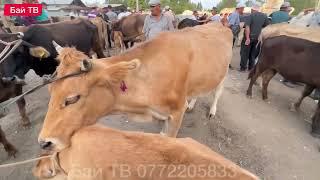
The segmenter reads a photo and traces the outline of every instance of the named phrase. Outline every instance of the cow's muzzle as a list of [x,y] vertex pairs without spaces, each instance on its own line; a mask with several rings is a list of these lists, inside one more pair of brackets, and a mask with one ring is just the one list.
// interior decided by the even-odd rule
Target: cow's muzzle
[[50,151],[54,148],[54,144],[50,141],[47,141],[41,140],[40,139],[39,144],[41,148],[41,149],[45,150]]

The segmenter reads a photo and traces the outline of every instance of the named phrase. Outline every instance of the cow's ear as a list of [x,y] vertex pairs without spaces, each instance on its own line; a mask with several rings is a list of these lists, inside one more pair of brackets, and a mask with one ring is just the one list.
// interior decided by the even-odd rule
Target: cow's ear
[[107,68],[105,72],[108,74],[108,81],[112,83],[118,83],[122,81],[126,76],[129,72],[137,69],[140,67],[141,63],[139,59],[133,59],[133,60],[126,62],[121,62],[113,65]]
[[29,52],[31,56],[36,57],[41,59],[44,58],[48,58],[50,55],[50,53],[44,48],[40,46],[36,46],[38,47],[34,47],[30,48]]

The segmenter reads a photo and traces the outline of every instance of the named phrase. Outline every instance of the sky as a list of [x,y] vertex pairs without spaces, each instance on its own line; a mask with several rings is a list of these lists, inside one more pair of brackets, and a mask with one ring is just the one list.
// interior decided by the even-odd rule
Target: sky
[[[192,2],[198,3],[196,2],[201,2],[203,6],[205,9],[209,9],[212,8],[212,7],[217,5],[221,0],[192,0]],[[82,0],[85,2],[91,3],[95,2],[99,2],[103,3],[105,1],[103,0]]]
[[221,1],[219,0],[192,0],[192,2],[198,3],[196,2],[201,2],[203,6],[203,8],[208,9],[212,8],[213,6],[217,6],[217,4]]

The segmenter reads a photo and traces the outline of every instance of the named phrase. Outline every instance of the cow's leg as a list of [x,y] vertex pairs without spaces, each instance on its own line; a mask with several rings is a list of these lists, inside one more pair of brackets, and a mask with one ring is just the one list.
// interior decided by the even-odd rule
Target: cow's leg
[[249,75],[250,81],[250,83],[247,90],[247,96],[250,98],[252,98],[252,90],[253,86],[257,80],[260,75],[261,75],[262,71],[259,69],[261,69],[259,64],[258,64],[254,67],[253,71],[252,69]]
[[210,109],[209,115],[209,119],[214,118],[216,114],[217,106],[218,101],[223,91],[224,85],[224,79],[223,79],[214,91],[213,94],[213,103]]
[[[29,119],[26,113],[26,107],[25,109],[26,102],[24,98],[19,99],[16,103],[17,103],[19,112],[21,117],[22,123],[23,126],[26,127],[30,125],[31,124]],[[17,85],[16,88],[16,94],[17,96],[22,94],[22,87],[21,85]]]
[[319,100],[318,105],[316,112],[313,117],[312,120],[312,130],[311,132],[312,136],[319,138],[320,138],[320,102]]
[[188,112],[192,111],[196,103],[197,99],[198,98],[192,98],[190,102],[191,103],[187,103],[187,106],[186,111]]
[[187,104],[186,102],[185,105],[181,108],[175,111],[170,115],[169,119],[165,121],[164,125],[160,134],[165,135],[169,137],[176,137],[179,131],[184,115]]
[[273,78],[276,73],[276,71],[272,69],[270,69],[266,71],[263,74],[262,87],[263,85],[262,92],[262,96],[263,100],[267,100],[268,99],[267,90],[270,80]]
[[17,101],[17,103],[19,111],[21,117],[22,125],[23,127],[27,127],[31,125],[29,124],[31,124],[26,112],[26,107],[25,109],[26,102],[24,98],[21,98],[21,99]]
[[291,108],[292,111],[295,111],[300,109],[300,106],[304,98],[308,96],[312,93],[315,88],[315,86],[308,85],[306,84],[301,96],[296,103],[295,102]]
[[14,158],[15,156],[15,155],[17,152],[16,148],[10,143],[8,141],[5,136],[5,134],[1,128],[1,125],[0,128],[0,143],[2,143],[4,147],[4,148],[8,154],[9,157],[13,156]]
[[98,58],[105,58],[105,56],[103,52],[103,47],[101,45],[99,37],[98,32],[95,32],[93,39],[92,46],[93,51],[97,54]]

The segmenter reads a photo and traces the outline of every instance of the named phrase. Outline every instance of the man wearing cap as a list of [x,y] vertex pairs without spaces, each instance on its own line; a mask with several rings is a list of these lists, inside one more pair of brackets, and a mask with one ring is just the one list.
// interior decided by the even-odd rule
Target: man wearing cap
[[108,5],[107,12],[106,14],[110,22],[111,21],[112,22],[117,21],[117,14],[116,13],[112,11],[112,6],[110,5]]
[[125,12],[125,10],[121,10],[121,13],[119,13],[118,18],[118,20],[122,19],[124,17],[128,16],[132,14],[130,11],[131,11],[131,9],[129,6]]
[[147,16],[144,22],[143,33],[145,34],[146,40],[153,38],[159,34],[160,33],[166,31],[173,31],[174,29],[173,25],[171,20],[161,12],[161,7],[160,0],[150,0],[149,3],[151,13],[152,14]]
[[221,19],[219,14],[217,14],[217,8],[215,7],[213,7],[211,11],[212,15],[209,19],[210,19],[211,22],[220,22],[220,18]]
[[175,16],[170,7],[169,6],[165,6],[165,9],[163,14],[169,18],[172,22],[174,27],[175,25]]
[[240,70],[241,71],[243,72],[247,70],[251,70],[255,64],[255,60],[259,53],[259,47],[257,47],[258,42],[258,38],[261,32],[263,27],[267,26],[269,22],[267,16],[259,11],[261,6],[259,2],[256,2],[251,8],[251,13],[247,20],[245,24],[245,35],[242,41],[240,55],[241,55]]
[[245,5],[242,3],[238,3],[236,7],[236,10],[232,13],[230,15],[228,19],[229,25],[228,25],[232,31],[233,35],[233,45],[234,43],[236,38],[237,38],[240,31],[240,15],[242,15],[244,10]]
[[290,3],[288,2],[286,2],[282,4],[279,11],[274,12],[268,17],[271,17],[271,23],[274,24],[280,23],[287,22],[290,20],[289,12],[291,11]]

